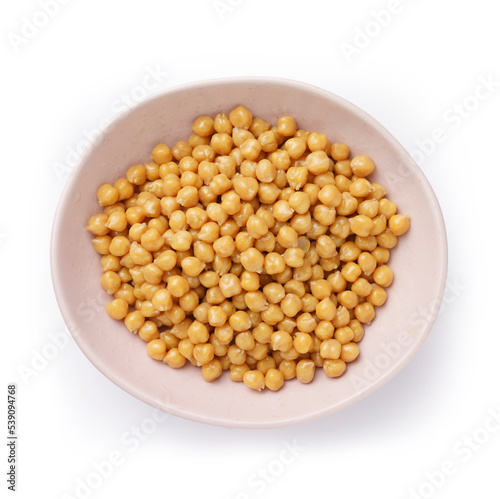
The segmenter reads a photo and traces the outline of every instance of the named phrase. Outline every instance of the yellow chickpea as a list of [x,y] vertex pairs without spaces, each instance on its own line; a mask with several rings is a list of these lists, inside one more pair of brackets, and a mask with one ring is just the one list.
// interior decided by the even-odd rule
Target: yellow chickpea
[[269,368],[265,374],[265,380],[264,378],[266,388],[267,388],[273,391],[277,391],[281,389],[284,384],[284,376],[280,370],[273,368]]
[[351,161],[350,165],[353,172],[357,177],[365,177],[371,173],[372,173],[375,167],[374,163],[371,158],[365,155],[361,155],[353,158]]
[[302,383],[306,384],[310,383],[314,379],[315,371],[316,366],[312,360],[306,359],[301,359],[296,365],[296,376],[298,380]]
[[216,379],[221,376],[223,369],[223,365],[220,359],[215,358],[210,361],[202,365],[201,370],[202,376],[204,380],[210,382]]
[[342,360],[347,363],[352,362],[359,356],[359,348],[357,344],[353,342],[348,342],[350,343],[343,344],[341,350],[341,357],[340,355],[341,360]]
[[196,343],[193,349],[193,356],[196,361],[198,367],[202,366],[207,363],[211,361],[214,357],[214,346],[210,343]]
[[126,175],[126,179],[132,184],[137,185],[141,185],[145,183],[147,179],[146,169],[144,165],[135,165],[130,167],[127,171]]
[[336,359],[340,358],[342,345],[337,339],[334,338],[330,339],[321,341],[320,350],[320,355],[325,359]]
[[340,161],[345,160],[349,157],[350,151],[349,147],[347,145],[340,143],[335,143],[331,145],[330,156],[336,161]]
[[387,287],[391,285],[394,277],[393,272],[387,265],[381,265],[374,270],[373,275],[374,280],[378,285],[383,287]]
[[160,339],[155,339],[148,342],[147,348],[147,352],[150,357],[156,360],[161,360],[165,357],[166,351],[166,345],[164,341]]
[[291,159],[297,159],[301,157],[305,152],[307,148],[307,144],[305,140],[298,137],[294,137],[289,139],[285,141],[284,147]]
[[107,312],[110,317],[116,320],[121,320],[125,318],[128,314],[129,306],[127,302],[122,298],[117,298],[108,303],[106,307]]
[[265,379],[264,375],[261,371],[257,370],[247,370],[243,375],[243,381],[245,385],[252,389],[259,391],[263,390],[265,387]]
[[251,127],[253,117],[251,112],[245,107],[240,105],[231,111],[229,115],[229,120],[234,127],[242,128],[247,130]]
[[172,159],[172,154],[170,148],[165,144],[159,144],[152,150],[152,159],[159,165],[161,165],[170,162]]
[[328,377],[334,378],[342,376],[346,370],[346,363],[341,359],[325,359],[323,365],[323,369],[325,373]]
[[404,234],[409,230],[410,226],[410,220],[408,215],[394,214],[389,219],[389,228],[395,236],[400,236]]
[[210,116],[202,115],[204,116],[199,116],[191,126],[192,130],[198,135],[202,137],[208,137],[213,133],[214,129],[214,120]]
[[279,134],[283,137],[293,137],[297,130],[297,126],[296,122],[294,118],[290,116],[283,116],[278,119],[277,130]]
[[314,175],[319,175],[328,172],[330,167],[330,160],[324,150],[316,150],[315,152],[311,152],[306,159],[305,164],[309,172]]
[[178,348],[174,347],[169,350],[164,357],[162,361],[169,366],[175,369],[179,369],[185,365],[186,359],[180,352]]

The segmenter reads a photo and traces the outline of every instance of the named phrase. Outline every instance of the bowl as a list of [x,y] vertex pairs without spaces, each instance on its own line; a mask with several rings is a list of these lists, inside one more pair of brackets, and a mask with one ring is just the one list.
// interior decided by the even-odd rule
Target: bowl
[[[376,390],[399,372],[418,351],[433,326],[444,292],[447,269],[447,243],[442,213],[431,186],[415,162],[393,136],[368,114],[349,102],[327,91],[304,83],[274,78],[236,78],[193,83],[170,89],[141,103],[114,121],[88,150],[68,180],[56,211],[51,240],[51,271],[56,296],[62,315],[77,344],[93,365],[117,385],[142,401],[168,413],[200,422],[230,427],[263,428],[286,426],[325,416],[356,402]],[[368,154],[374,161],[377,169],[369,178],[385,186],[390,199],[397,203],[399,212],[410,214],[412,227],[392,251],[390,263],[395,275],[386,304],[379,308],[360,345],[361,354],[342,377],[331,380],[319,368],[312,383],[306,385],[291,379],[279,392],[250,390],[241,383],[232,382],[226,373],[210,384],[201,379],[200,370],[190,365],[176,370],[147,356],[145,343],[126,329],[122,321],[115,321],[106,314],[105,305],[110,299],[100,286],[100,258],[91,245],[92,236],[85,229],[88,218],[100,210],[96,197],[98,186],[123,176],[129,166],[149,160],[152,149],[161,142],[171,145],[191,135],[190,125],[197,116],[228,112],[239,104],[246,105],[254,115],[275,123],[279,116],[288,115],[295,117],[300,128],[326,133],[331,141],[349,144],[353,155]]]

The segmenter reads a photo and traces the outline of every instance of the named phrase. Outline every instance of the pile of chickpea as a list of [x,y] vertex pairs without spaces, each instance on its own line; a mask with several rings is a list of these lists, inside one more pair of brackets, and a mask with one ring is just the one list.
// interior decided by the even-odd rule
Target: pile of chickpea
[[279,390],[286,380],[296,378],[304,384],[312,381],[318,366],[330,377],[338,377],[345,373],[347,364],[357,359],[365,325],[375,318],[375,309],[387,300],[386,288],[393,282],[393,273],[387,263],[398,238],[410,228],[409,216],[397,213],[397,206],[386,197],[385,187],[366,178],[376,167],[369,157],[361,154],[351,159],[348,145],[330,142],[325,134],[298,129],[294,117],[279,117],[276,126],[253,115],[248,109],[240,105],[229,113],[197,117],[188,141],[179,141],[172,149],[161,143],[152,150],[152,161],[129,167],[125,177],[101,186],[96,194],[103,212],[89,218],[87,229],[93,234],[92,245],[101,256],[101,286],[114,298],[107,306],[107,313],[145,341],[149,356],[177,369],[187,362],[199,367],[204,380],[213,381],[228,369],[230,378],[256,390]]

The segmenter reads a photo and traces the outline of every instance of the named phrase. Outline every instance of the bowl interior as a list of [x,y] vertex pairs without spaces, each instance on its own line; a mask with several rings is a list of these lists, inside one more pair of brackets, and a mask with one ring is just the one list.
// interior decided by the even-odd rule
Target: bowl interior
[[[143,103],[115,121],[83,159],[68,181],[57,211],[53,227],[51,260],[53,281],[60,309],[77,343],[92,363],[117,385],[149,404],[176,415],[208,423],[236,427],[266,427],[281,426],[319,417],[342,408],[373,391],[405,366],[425,339],[436,317],[445,284],[447,261],[445,229],[440,209],[433,192],[422,172],[401,145],[379,124],[364,112],[341,98],[312,86],[276,79],[237,79],[203,82],[168,91]],[[295,117],[300,128],[326,133],[331,141],[349,144],[353,155],[366,153],[373,158],[377,169],[369,178],[385,186],[390,199],[397,203],[399,212],[410,214],[412,227],[392,251],[390,263],[396,278],[389,290],[387,303],[377,310],[377,317],[366,329],[365,336],[360,345],[361,355],[340,379],[330,379],[319,369],[313,383],[305,386],[296,380],[288,381],[280,392],[255,392],[229,380],[227,373],[211,384],[202,380],[199,369],[189,366],[175,370],[148,357],[145,343],[127,330],[122,322],[110,319],[104,308],[110,297],[100,288],[100,259],[91,246],[92,237],[85,229],[88,217],[100,211],[95,195],[99,186],[123,176],[130,165],[148,161],[154,145],[163,142],[171,146],[190,135],[190,125],[197,115],[226,113],[239,104],[247,106],[254,115],[275,123],[278,117],[288,114]]]

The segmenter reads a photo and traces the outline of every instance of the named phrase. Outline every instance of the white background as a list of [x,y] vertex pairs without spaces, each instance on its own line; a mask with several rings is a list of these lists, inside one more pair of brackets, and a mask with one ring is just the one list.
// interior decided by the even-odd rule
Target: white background
[[[0,19],[2,35],[2,145],[0,210],[2,405],[1,434],[6,434],[6,384],[18,384],[18,498],[196,497],[213,498],[332,496],[345,498],[499,497],[500,428],[488,415],[500,411],[500,380],[498,309],[499,151],[500,80],[498,15],[491,0],[459,1],[402,0],[310,1],[221,0],[219,13],[211,0],[122,2],[117,0],[51,1],[51,18],[43,14],[40,1],[4,2]],[[44,362],[43,355],[55,352],[48,346],[65,328],[52,291],[49,269],[49,237],[55,207],[64,186],[64,169],[72,168],[70,152],[85,145],[86,136],[116,115],[126,101],[138,102],[145,94],[143,82],[149,70],[158,74],[149,94],[186,82],[224,76],[268,75],[294,79],[318,85],[355,103],[380,121],[411,153],[426,145],[425,151],[417,156],[440,201],[447,225],[449,248],[449,282],[446,302],[426,343],[406,369],[374,394],[339,413],[298,426],[272,430],[234,430],[204,425],[171,416],[155,423],[153,409],[119,389],[96,370],[71,339],[56,349],[56,357]],[[108,477],[97,476],[94,464],[111,459],[117,459]],[[285,442],[300,449],[281,465]],[[7,470],[7,447],[0,453],[2,477]],[[490,80],[491,89],[479,88],[482,101],[473,96],[483,80]],[[377,13],[390,7],[394,13],[384,22]],[[142,425],[140,444],[131,433]],[[429,143],[432,135],[444,137],[439,145]],[[269,480],[255,478],[260,470],[266,472]],[[448,475],[435,472],[445,467]]]

